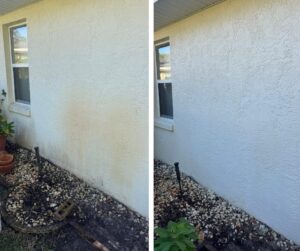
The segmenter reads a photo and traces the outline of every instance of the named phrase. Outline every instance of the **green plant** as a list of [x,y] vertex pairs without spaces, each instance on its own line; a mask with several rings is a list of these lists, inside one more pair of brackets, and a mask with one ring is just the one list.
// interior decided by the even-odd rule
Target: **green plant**
[[4,102],[7,95],[6,91],[3,89],[1,91],[0,105],[1,105],[0,109],[0,113],[2,113],[2,106]]
[[194,243],[198,238],[198,236],[195,227],[189,223],[186,219],[180,218],[178,223],[171,221],[169,222],[166,228],[156,228],[154,231],[158,236],[157,240],[154,241],[155,251],[195,251],[196,247]]
[[0,135],[7,137],[12,136],[14,132],[14,122],[8,122],[1,114],[0,116]]
[[5,118],[2,113],[2,107],[3,103],[5,100],[7,94],[3,88],[1,92],[0,105],[1,103],[0,112],[0,135],[6,137],[12,136],[14,132],[14,122],[8,122]]

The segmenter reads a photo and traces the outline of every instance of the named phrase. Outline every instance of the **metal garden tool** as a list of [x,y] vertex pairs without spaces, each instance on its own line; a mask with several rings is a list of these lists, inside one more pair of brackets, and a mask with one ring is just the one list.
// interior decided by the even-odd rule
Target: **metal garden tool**
[[[88,242],[96,249],[100,251],[109,251],[109,249],[103,245],[100,241],[97,240],[84,230],[80,225],[73,221],[69,221],[68,224],[74,228],[80,236]],[[57,220],[62,221],[66,219],[66,218],[71,212],[75,205],[71,200],[67,200],[60,205],[54,213],[54,216]]]

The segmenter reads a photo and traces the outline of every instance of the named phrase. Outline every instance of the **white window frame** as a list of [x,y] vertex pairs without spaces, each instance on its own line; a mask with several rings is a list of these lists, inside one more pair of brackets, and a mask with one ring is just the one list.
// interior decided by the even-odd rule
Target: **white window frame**
[[[174,107],[172,103],[173,109],[173,118],[170,118],[162,116],[161,117],[160,110],[159,89],[159,84],[170,83],[172,87],[172,94],[173,96],[173,92],[172,71],[172,66],[171,69],[171,78],[166,80],[162,80],[158,79],[158,75],[157,68],[158,70],[157,61],[157,55],[156,50],[160,46],[168,43],[171,48],[171,44],[169,38],[165,38],[154,42],[154,69],[155,75],[154,73],[155,81],[155,86],[154,91],[155,89],[156,103],[156,114],[157,114],[154,119],[154,124],[155,126],[169,131],[173,131],[174,129]],[[170,57],[171,59],[171,54]]]
[[[17,64],[13,63],[12,40],[13,39],[11,35],[12,34],[11,30],[14,28],[19,27],[26,26],[28,30],[27,22],[20,22],[15,24],[8,27],[8,34],[9,42],[8,40],[9,46],[9,52],[11,77],[12,83],[11,82],[12,94],[13,104],[11,105],[10,110],[19,113],[25,113],[24,115],[30,115],[30,109],[31,97],[29,103],[17,101],[15,95],[15,87],[14,72],[14,68],[28,68],[28,72],[29,70],[29,63],[23,64],[25,63]],[[27,35],[27,49],[28,47],[28,33]],[[30,88],[30,78],[29,80],[29,88]],[[29,89],[29,93],[30,93],[30,89]],[[21,111],[24,110],[23,112]],[[29,114],[28,113],[29,110]]]

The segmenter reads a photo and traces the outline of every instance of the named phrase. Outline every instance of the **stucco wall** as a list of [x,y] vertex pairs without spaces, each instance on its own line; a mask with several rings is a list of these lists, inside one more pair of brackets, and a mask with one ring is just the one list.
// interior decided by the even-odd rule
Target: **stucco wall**
[[[26,18],[28,29],[31,101],[31,118],[9,112],[9,117],[16,122],[16,141],[27,147],[39,146],[42,155],[113,196],[133,209],[144,215],[148,212],[148,89],[148,32],[145,28],[148,23],[148,1],[132,0],[128,1],[94,0],[83,1],[79,0],[45,0],[0,17],[1,29],[3,24]],[[5,70],[3,42],[1,34],[0,47],[0,87],[7,89],[7,78]]]
[[171,132],[155,127],[155,157],[170,163],[179,161],[184,172],[192,176],[201,183],[226,198],[234,204],[244,209],[281,233],[300,244],[300,77],[300,1],[296,0],[252,0],[247,1],[229,0],[158,31],[155,35],[155,40],[170,36],[174,110],[174,131]]

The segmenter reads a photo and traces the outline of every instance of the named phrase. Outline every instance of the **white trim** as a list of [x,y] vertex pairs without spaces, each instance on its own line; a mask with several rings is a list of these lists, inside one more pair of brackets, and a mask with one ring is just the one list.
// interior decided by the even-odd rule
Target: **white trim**
[[[164,129],[171,131],[173,131],[174,127],[174,118],[168,118],[164,117],[160,114],[159,89],[157,85],[165,83],[170,83],[173,88],[173,84],[171,78],[169,79],[163,80],[159,80],[157,74],[157,47],[164,44],[169,44],[171,47],[169,38],[167,38],[154,42],[154,66],[155,86],[155,92],[157,103],[156,105],[157,111],[158,116],[155,116],[155,120],[154,122],[155,126]],[[174,117],[174,109],[173,111],[173,117]],[[171,76],[172,78],[172,74],[171,72]],[[171,54],[170,57],[171,59]]]
[[29,117],[31,116],[31,112],[30,105],[22,103],[16,102],[15,103],[11,103],[9,106],[9,111],[12,112],[22,115]]
[[160,118],[156,118],[154,119],[154,123],[155,127],[156,127],[170,131],[174,131],[174,121],[173,119],[169,119],[161,117]]
[[157,84],[161,84],[170,83],[173,85],[172,80],[171,79],[163,80],[158,80],[157,78],[156,82]]
[[21,21],[23,22],[19,22],[15,24],[11,25],[8,27],[9,29],[12,28],[26,25],[27,27],[27,22],[25,21]]
[[170,41],[169,37],[165,37],[167,38],[163,38],[155,41],[154,44],[154,49],[156,49],[156,47],[163,44],[170,43]]
[[14,68],[20,68],[25,67],[29,68],[29,64],[19,63],[21,64],[11,64],[11,67]]

